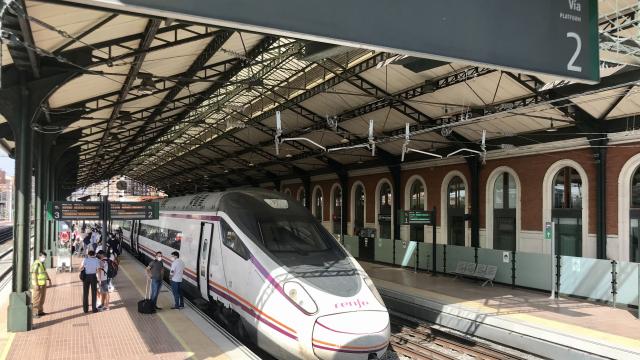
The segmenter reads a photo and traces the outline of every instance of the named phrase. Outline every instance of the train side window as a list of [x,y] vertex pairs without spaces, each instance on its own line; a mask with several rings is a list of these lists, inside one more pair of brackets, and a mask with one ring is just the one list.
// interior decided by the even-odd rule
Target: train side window
[[244,245],[239,237],[225,221],[221,219],[221,231],[223,244],[244,259],[247,260],[249,259],[249,252]]

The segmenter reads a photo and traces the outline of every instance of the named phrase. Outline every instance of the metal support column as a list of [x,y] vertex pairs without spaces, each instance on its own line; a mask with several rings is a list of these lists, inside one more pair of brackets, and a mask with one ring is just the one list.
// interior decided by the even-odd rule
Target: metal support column
[[479,219],[480,197],[480,170],[481,164],[478,156],[467,158],[467,163],[470,170],[470,195],[471,205],[470,209],[471,221],[471,247],[479,247],[479,241],[480,223]]
[[35,186],[34,213],[35,217],[34,230],[34,244],[33,259],[37,258],[37,254],[44,249],[44,243],[42,230],[43,216],[43,162],[45,161],[43,155],[43,147],[44,147],[42,134],[34,134],[34,154],[33,158],[35,171]]
[[[349,196],[348,175],[346,171],[339,174],[339,178],[341,189],[341,193],[342,197],[341,202],[341,218],[340,239],[342,244],[344,244],[345,236],[348,231],[348,227],[347,216],[348,212],[347,207],[350,207],[349,200]],[[330,206],[334,206],[331,203]]]
[[596,165],[596,212],[597,216],[596,221],[597,251],[597,259],[606,259],[607,257],[606,251],[607,243],[607,226],[606,222],[607,216],[606,205],[607,192],[606,179],[607,157],[607,147],[608,139],[603,139],[597,142],[599,146],[592,148],[594,153],[594,158]]
[[398,212],[401,208],[401,173],[399,164],[394,166],[389,166],[389,171],[390,169],[392,183],[393,193],[392,215],[393,225],[393,241],[400,239],[401,235],[401,225],[399,220],[397,217]]
[[16,332],[30,330],[32,325],[31,300],[29,289],[30,217],[32,164],[32,134],[29,101],[30,94],[25,83],[25,79],[21,78],[19,119],[13,119],[16,132],[16,171],[15,196],[16,200],[15,209],[13,261],[14,265],[12,291],[8,313],[8,331]]

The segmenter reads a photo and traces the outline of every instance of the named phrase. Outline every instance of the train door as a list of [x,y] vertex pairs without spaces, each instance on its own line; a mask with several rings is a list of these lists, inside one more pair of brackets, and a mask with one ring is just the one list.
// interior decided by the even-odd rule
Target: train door
[[138,221],[132,221],[131,232],[130,236],[131,250],[133,253],[137,254],[141,253],[139,251],[138,242],[139,230],[140,222]]
[[209,266],[211,250],[211,241],[214,231],[214,224],[212,223],[202,222],[200,234],[197,268],[198,278],[198,287],[203,298],[209,299],[208,290],[208,282]]
[[[213,236],[210,242],[211,253],[210,254],[209,269],[208,274],[210,283],[217,287],[221,286],[225,286],[226,282],[223,265],[221,243],[220,226],[217,222],[214,228]],[[225,302],[217,296],[210,296],[211,300],[214,297],[218,300]]]
[[[226,221],[221,219],[220,224],[220,239],[222,243],[222,259],[224,267],[226,286],[230,291],[241,296],[246,296],[246,287],[249,277],[252,273],[251,265],[249,261],[250,255],[248,250],[242,242],[239,236]],[[233,307],[238,313],[242,313],[237,305],[234,304]],[[251,289],[255,291],[258,289]]]

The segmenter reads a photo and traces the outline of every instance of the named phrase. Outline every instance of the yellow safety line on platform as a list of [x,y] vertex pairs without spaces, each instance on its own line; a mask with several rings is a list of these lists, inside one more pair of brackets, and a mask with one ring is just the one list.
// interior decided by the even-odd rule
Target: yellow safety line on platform
[[[163,314],[160,313],[156,313],[160,318],[163,322],[169,331],[178,341],[181,345],[187,352],[188,358],[193,359],[197,359],[194,352],[190,348],[185,341],[173,328],[173,327]],[[127,271],[121,266],[120,268],[122,271],[132,283],[136,290],[143,296],[147,296],[143,291],[136,283]]]
[[15,335],[15,333],[7,333],[7,336],[5,342],[4,347],[1,353],[0,354],[0,360],[5,360],[7,357],[12,345]]
[[427,295],[426,299],[438,301],[445,305],[461,306],[469,310],[483,311],[485,314],[519,320],[529,324],[533,323],[538,325],[542,325],[553,331],[564,331],[566,335],[573,336],[580,335],[603,341],[615,343],[633,349],[640,349],[640,341],[635,339],[591,329],[577,325],[561,323],[561,322],[530,315],[522,314],[500,314],[497,309],[483,305],[475,301],[471,301],[422,289],[410,288],[410,294],[403,290],[409,287],[372,277],[373,282],[384,286],[379,287],[402,292],[411,295],[419,292]]

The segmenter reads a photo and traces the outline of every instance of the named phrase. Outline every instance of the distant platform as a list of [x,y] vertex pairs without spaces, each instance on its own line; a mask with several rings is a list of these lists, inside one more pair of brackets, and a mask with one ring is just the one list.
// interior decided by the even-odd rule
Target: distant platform
[[609,305],[590,302],[581,299],[562,297],[557,300],[549,300],[549,293],[499,285],[481,287],[482,282],[445,275],[434,277],[428,273],[364,262],[360,262],[375,283],[390,309],[430,321],[472,335],[514,347],[538,355],[556,359],[640,359],[640,322],[637,318],[637,311],[626,307],[614,308]]
[[116,290],[111,293],[111,310],[85,314],[82,310],[82,284],[79,279],[77,268],[82,259],[74,257],[75,271],[58,273],[53,269],[48,270],[54,284],[47,291],[44,311],[49,314],[33,321],[33,331],[21,333],[6,333],[7,300],[0,312],[1,331],[0,338],[1,354],[0,359],[76,359],[80,360],[95,359],[185,359],[189,358],[229,360],[259,358],[188,304],[184,310],[169,310],[173,303],[172,296],[166,287],[162,289],[158,305],[164,309],[153,315],[142,315],[137,312],[137,302],[142,299],[145,288],[144,268],[126,253],[122,258],[119,272],[115,282]]

